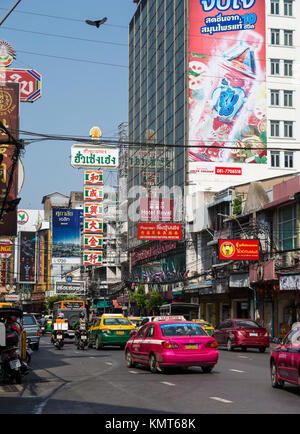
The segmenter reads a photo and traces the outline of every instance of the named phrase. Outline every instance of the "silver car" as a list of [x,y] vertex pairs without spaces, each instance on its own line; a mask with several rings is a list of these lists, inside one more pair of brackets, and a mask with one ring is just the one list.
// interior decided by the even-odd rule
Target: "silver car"
[[30,313],[24,313],[23,316],[23,328],[27,335],[27,339],[29,340],[29,344],[32,349],[37,350],[39,349],[40,333],[40,327],[34,315]]

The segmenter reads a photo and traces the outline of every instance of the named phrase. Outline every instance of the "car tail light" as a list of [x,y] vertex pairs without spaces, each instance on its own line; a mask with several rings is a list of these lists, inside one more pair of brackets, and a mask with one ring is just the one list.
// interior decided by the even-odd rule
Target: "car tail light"
[[235,334],[236,332],[236,336],[245,336],[245,332],[243,331],[236,331]]
[[38,331],[37,334],[37,336],[40,336],[40,331]]
[[101,329],[102,333],[111,334],[111,330],[107,329],[102,329],[102,331]]
[[163,348],[168,349],[174,349],[178,348],[178,344],[174,342],[170,341],[169,342],[165,341],[163,341],[162,344]]
[[210,340],[210,342],[209,340],[205,346],[207,348],[217,348],[218,344],[217,344],[216,340]]

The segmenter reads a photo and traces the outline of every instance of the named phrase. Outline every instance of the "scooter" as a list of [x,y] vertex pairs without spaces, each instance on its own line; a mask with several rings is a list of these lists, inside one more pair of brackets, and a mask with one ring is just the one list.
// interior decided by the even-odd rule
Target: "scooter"
[[28,374],[29,370],[27,362],[21,360],[18,354],[18,348],[11,347],[1,350],[0,369],[0,375],[3,381],[11,384],[15,381],[18,385],[22,383],[22,377]]
[[64,344],[64,336],[63,331],[59,330],[55,330],[54,332],[53,330],[54,337],[53,342],[54,346],[56,346],[60,351],[63,348]]
[[87,346],[88,345],[87,332],[82,330],[80,331],[78,331],[78,336],[77,349],[81,349],[84,350],[85,346]]

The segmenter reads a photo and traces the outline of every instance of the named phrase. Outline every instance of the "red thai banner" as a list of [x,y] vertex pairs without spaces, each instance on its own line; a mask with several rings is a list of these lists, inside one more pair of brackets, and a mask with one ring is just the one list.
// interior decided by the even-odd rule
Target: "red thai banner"
[[225,259],[226,260],[259,260],[259,240],[241,240],[219,239],[219,259],[221,260]]
[[181,224],[175,223],[138,223],[138,239],[141,240],[181,240]]

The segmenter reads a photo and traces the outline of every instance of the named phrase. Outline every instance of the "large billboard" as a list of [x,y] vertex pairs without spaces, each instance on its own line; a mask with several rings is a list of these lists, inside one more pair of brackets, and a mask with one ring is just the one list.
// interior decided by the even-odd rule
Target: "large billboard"
[[[189,150],[190,172],[197,167],[194,163],[208,163],[206,174],[217,175],[242,175],[242,170],[235,171],[239,164],[245,163],[258,164],[267,164],[266,136],[266,60],[265,37],[265,2],[260,0],[189,0]],[[229,172],[220,171],[220,162]]]
[[58,208],[52,208],[52,264],[76,264],[80,263],[81,253],[80,229],[83,221],[83,210],[78,209]]
[[26,231],[19,233],[19,279],[18,278],[19,283],[36,283],[36,232]]

